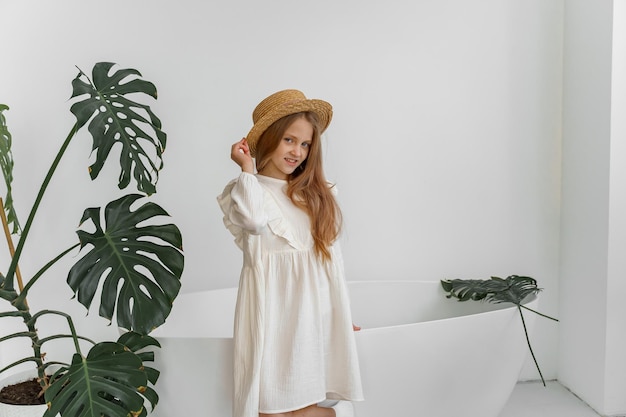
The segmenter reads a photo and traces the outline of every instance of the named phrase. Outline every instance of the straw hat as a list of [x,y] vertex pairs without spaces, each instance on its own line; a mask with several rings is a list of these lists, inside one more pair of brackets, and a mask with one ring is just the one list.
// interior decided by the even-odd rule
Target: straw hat
[[266,98],[258,104],[253,113],[252,117],[254,125],[248,134],[246,138],[252,156],[254,157],[256,153],[256,146],[259,138],[267,128],[268,128],[275,122],[283,117],[293,114],[308,111],[315,113],[318,117],[320,123],[321,133],[328,127],[332,118],[332,106],[326,101],[315,99],[307,99],[303,93],[298,90],[289,89],[277,92]]

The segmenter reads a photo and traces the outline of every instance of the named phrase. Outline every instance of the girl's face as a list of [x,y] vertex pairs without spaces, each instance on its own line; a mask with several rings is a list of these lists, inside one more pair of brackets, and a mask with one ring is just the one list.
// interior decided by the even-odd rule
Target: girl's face
[[312,142],[313,134],[313,127],[311,123],[303,117],[295,120],[286,130],[278,146],[271,155],[266,165],[260,173],[261,175],[286,180],[290,174],[306,160]]

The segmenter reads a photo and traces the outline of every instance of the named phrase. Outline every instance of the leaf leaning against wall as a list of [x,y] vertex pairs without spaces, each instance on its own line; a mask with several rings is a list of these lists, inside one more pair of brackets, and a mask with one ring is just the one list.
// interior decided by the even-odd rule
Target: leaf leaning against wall
[[500,303],[507,302],[519,305],[528,295],[540,293],[541,289],[537,287],[537,282],[534,278],[526,276],[511,275],[504,279],[497,277],[492,277],[488,280],[464,280],[460,279],[446,280],[442,280],[442,286],[447,293],[446,297],[450,298],[454,297],[461,301],[471,300],[476,301],[482,300],[492,303]]
[[[92,150],[96,152],[96,160],[89,168],[91,178],[96,179],[113,147],[117,145],[121,146],[120,155],[120,171],[118,187],[122,190],[131,183],[131,175],[136,180],[138,191],[149,195],[155,192],[160,170],[163,166],[162,155],[166,145],[166,135],[161,129],[161,120],[151,111],[150,106],[128,99],[127,94],[147,94],[156,99],[157,93],[155,85],[139,78],[141,74],[136,69],[121,69],[111,73],[113,63],[101,62],[94,66],[91,80],[82,70],[72,82],[73,90],[72,98],[87,95],[84,100],[74,103],[71,107],[72,113],[76,116],[78,128],[90,121],[88,129],[93,138]],[[147,144],[154,145],[146,149]]]
[[21,229],[13,203],[12,191],[13,171],[14,163],[11,149],[12,143],[12,138],[7,126],[5,115],[2,113],[10,108],[4,104],[0,104],[0,166],[4,178],[7,191],[4,203],[4,207],[9,226],[12,227],[11,233],[14,234],[19,233]]
[[455,298],[460,302],[472,300],[473,301],[483,301],[496,304],[508,302],[516,305],[519,313],[528,347],[536,367],[544,386],[546,385],[544,378],[535,355],[531,344],[522,309],[525,309],[541,316],[555,321],[559,320],[538,312],[522,304],[522,303],[528,296],[537,294],[542,290],[537,286],[537,282],[533,277],[515,275],[511,275],[504,279],[497,277],[492,277],[488,280],[465,280],[459,279],[441,280],[442,287],[446,293],[446,298]]

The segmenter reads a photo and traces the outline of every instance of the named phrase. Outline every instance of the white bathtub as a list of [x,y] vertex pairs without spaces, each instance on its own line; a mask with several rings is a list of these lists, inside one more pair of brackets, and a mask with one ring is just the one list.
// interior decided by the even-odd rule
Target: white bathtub
[[[356,336],[366,401],[354,404],[356,417],[449,417],[458,416],[497,417],[512,392],[528,352],[521,322],[516,307],[475,302],[461,302],[446,299],[438,281],[361,281],[349,283],[354,322],[363,328]],[[182,416],[231,417],[232,353],[232,327],[236,288],[226,289],[184,294],[179,297],[166,324],[153,333],[162,344],[155,363],[162,374],[156,388],[160,396],[159,404],[152,415],[158,417]],[[525,314],[527,328],[532,331],[536,314]],[[527,304],[536,309],[536,297]]]

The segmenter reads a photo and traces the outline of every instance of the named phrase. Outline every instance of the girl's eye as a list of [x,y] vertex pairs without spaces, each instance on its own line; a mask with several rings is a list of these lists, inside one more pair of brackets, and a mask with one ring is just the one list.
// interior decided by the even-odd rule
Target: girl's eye
[[305,148],[308,148],[310,145],[310,143],[308,143],[304,142],[303,144],[302,142],[302,146]]
[[290,143],[294,140],[292,139],[287,137],[283,139],[285,140],[285,141],[289,143]]

